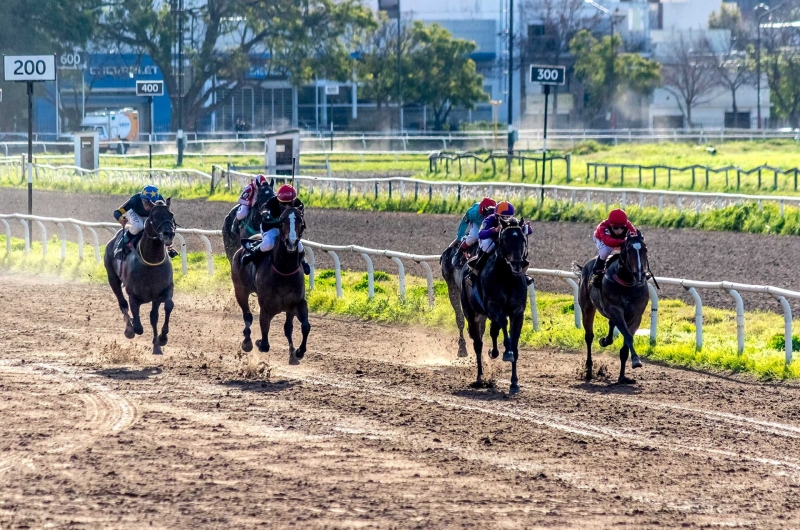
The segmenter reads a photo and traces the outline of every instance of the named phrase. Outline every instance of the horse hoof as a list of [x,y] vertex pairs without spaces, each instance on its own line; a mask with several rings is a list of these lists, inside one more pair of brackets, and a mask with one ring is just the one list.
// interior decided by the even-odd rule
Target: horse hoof
[[517,385],[515,385],[511,384],[509,390],[509,395],[514,395],[519,393],[520,391],[520,387]]
[[124,336],[128,339],[133,339],[135,336],[135,334],[132,328],[127,328],[127,326],[124,332]]
[[134,327],[134,329],[133,330],[136,335],[142,335],[144,330],[143,327],[139,326],[141,327]]
[[159,343],[162,347],[163,346],[167,345],[168,341],[168,337],[165,335],[159,335],[158,338]]
[[[491,359],[496,359],[499,355],[499,350],[495,349],[493,349],[489,351],[488,354]],[[505,357],[504,355],[504,359],[505,361]]]
[[300,348],[294,351],[294,356],[298,359],[303,359],[306,353],[306,349],[302,348]]
[[458,357],[463,358],[468,356],[468,353],[464,350],[459,350],[458,355]]
[[268,343],[264,343],[261,339],[256,340],[256,345],[258,348],[259,352],[265,353],[269,352],[270,347]]
[[508,350],[506,350],[503,354],[503,358],[501,359],[505,362],[514,362],[514,355],[512,351]]
[[153,355],[162,355],[163,353],[161,347],[158,345],[154,345],[153,350]]
[[642,364],[638,356],[637,355],[633,355],[631,359],[631,362],[632,368],[641,368]]
[[603,337],[599,339],[599,343],[601,347],[606,347],[610,346],[613,342],[613,340],[610,341],[606,340],[606,337]]
[[253,342],[249,339],[242,341],[241,346],[241,348],[243,351],[248,353],[252,351],[253,347]]
[[618,379],[617,384],[625,385],[629,385],[636,384],[636,380],[626,377],[623,376]]
[[294,366],[299,365],[300,365],[300,361],[296,356],[292,355],[290,355],[289,360],[289,364]]

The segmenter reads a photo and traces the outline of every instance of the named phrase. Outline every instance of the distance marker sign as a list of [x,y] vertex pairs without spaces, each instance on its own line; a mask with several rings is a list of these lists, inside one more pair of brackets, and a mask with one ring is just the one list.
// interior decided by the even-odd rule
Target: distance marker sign
[[27,56],[4,56],[4,80],[8,82],[30,82],[55,81],[56,77],[55,55],[29,55]]
[[152,81],[136,80],[136,96],[147,96],[151,97],[162,96],[164,95],[164,82],[160,80]]
[[565,85],[566,77],[566,67],[562,66],[536,65],[532,65],[530,81],[536,83],[548,85]]

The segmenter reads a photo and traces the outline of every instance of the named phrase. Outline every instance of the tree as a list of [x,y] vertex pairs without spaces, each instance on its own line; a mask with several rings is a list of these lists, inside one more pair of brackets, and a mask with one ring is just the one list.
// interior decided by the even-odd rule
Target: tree
[[[45,54],[58,53],[82,46],[95,34],[100,14],[99,7],[102,0],[1,0],[0,5],[0,50],[4,54]],[[0,115],[0,127],[6,130],[11,129],[15,121],[22,121],[27,115],[26,91],[24,84],[14,83],[4,83],[0,82],[0,87],[4,92],[3,111]],[[37,93],[43,90],[43,86],[35,86]]]
[[441,129],[453,108],[457,106],[472,109],[476,103],[488,100],[487,94],[483,91],[483,77],[477,73],[475,63],[469,56],[477,48],[474,42],[455,38],[445,29],[437,24],[426,26],[421,21],[415,21],[409,30],[410,34],[409,68],[405,69],[403,85],[407,87],[408,100],[417,104],[430,106],[433,112],[434,126],[437,130]]
[[731,3],[722,3],[720,11],[711,13],[708,21],[709,29],[726,29],[731,31],[731,40],[740,46],[744,46],[748,38],[748,32],[743,21],[741,10],[737,4]]
[[[363,84],[363,96],[370,99],[374,100],[379,108],[389,102],[397,101],[397,22],[388,20],[383,12],[379,14],[380,18],[377,26],[362,39],[359,47],[358,76]],[[407,28],[401,35],[401,58],[403,72],[409,72],[409,37],[410,33]],[[409,89],[404,83],[404,93]]]
[[619,53],[618,49],[623,43],[618,35],[604,37],[600,40],[594,38],[588,30],[580,30],[570,42],[570,49],[576,58],[575,67],[575,75],[583,83],[587,96],[584,109],[589,113],[590,120],[606,115],[627,91],[643,96],[650,95],[659,84],[661,76],[661,66],[658,62],[646,59],[638,54]]
[[730,39],[718,39],[714,41],[707,39],[704,44],[712,70],[712,76],[717,84],[724,87],[731,93],[732,101],[732,110],[734,118],[734,127],[744,126],[739,121],[737,99],[737,91],[744,86],[754,85],[756,78],[755,74],[748,63],[748,55],[746,51],[738,49],[736,40]]
[[767,75],[770,91],[770,100],[773,104],[774,117],[787,119],[793,128],[800,127],[800,29],[792,27],[771,30],[762,33],[762,69]]
[[[579,30],[585,29],[592,30],[597,26],[600,20],[600,12],[594,9],[591,10],[591,16],[587,17],[585,9],[585,0],[526,0],[522,5],[522,11],[528,13],[527,18],[524,13],[521,18],[541,21],[539,23],[529,25],[528,34],[522,40],[520,48],[522,52],[521,64],[548,64],[561,65],[570,52],[570,43]],[[558,92],[561,87],[552,86],[554,114],[558,109]]]
[[673,41],[667,50],[665,58],[663,71],[664,89],[674,96],[685,121],[687,127],[692,127],[692,109],[711,100],[717,87],[717,79],[714,74],[716,61],[713,56],[703,44],[698,44],[686,38],[680,33],[677,40]]
[[[264,66],[268,73],[279,72],[287,75],[293,85],[300,86],[317,76],[343,81],[349,77],[349,52],[343,37],[349,27],[372,24],[372,13],[356,0],[271,0],[207,0],[179,14],[194,28],[192,35],[197,37],[187,43],[184,31],[184,60],[188,66],[184,84],[183,105],[187,128],[192,130],[201,117],[226,103],[226,98],[219,98],[215,104],[211,103],[216,79],[220,79],[229,92],[245,83],[245,74],[251,66]],[[174,71],[174,57],[179,40],[177,0],[106,0],[106,5],[101,37],[105,43],[149,55],[162,72]],[[180,98],[177,75],[165,75],[165,84],[175,109]],[[173,121],[178,119],[177,113],[173,113]]]

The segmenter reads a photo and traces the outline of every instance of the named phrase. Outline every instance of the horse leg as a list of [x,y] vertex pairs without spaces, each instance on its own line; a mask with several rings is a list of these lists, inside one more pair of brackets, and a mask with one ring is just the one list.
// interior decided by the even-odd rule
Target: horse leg
[[284,326],[284,333],[287,339],[289,346],[289,363],[293,365],[300,363],[295,356],[295,349],[293,343],[292,335],[293,331],[293,327],[294,313],[291,311],[286,311],[286,318]]
[[640,368],[642,365],[635,351],[633,341],[633,336],[628,328],[621,310],[612,315],[614,324],[619,330],[624,340],[623,346],[620,351],[620,373],[618,381],[619,384],[635,384],[636,380],[625,377],[625,369],[628,357],[630,352],[632,368]]
[[168,342],[169,324],[170,316],[172,311],[174,307],[174,303],[172,299],[172,292],[169,296],[164,302],[165,318],[164,324],[162,328],[161,333],[158,338],[161,346],[165,346]]
[[256,344],[260,352],[264,353],[269,352],[270,348],[268,338],[271,321],[275,314],[269,314],[262,304],[260,314],[260,325],[262,338],[256,341]]
[[132,325],[131,318],[129,312],[129,305],[125,297],[123,292],[121,279],[117,275],[113,268],[113,264],[109,263],[106,263],[107,276],[109,284],[115,297],[117,298],[119,307],[123,315],[125,326],[124,334],[126,338],[131,339],[135,336]]
[[163,353],[161,349],[160,342],[158,336],[158,314],[159,308],[161,304],[160,300],[154,300],[151,305],[152,305],[151,310],[149,315],[150,319],[150,323],[153,331],[153,355],[160,355]]
[[482,318],[478,315],[472,315],[467,317],[468,333],[473,342],[473,348],[476,356],[477,372],[477,377],[475,383],[472,384],[473,388],[484,388],[483,378],[482,359],[481,359],[483,344],[482,336],[483,336],[485,329],[485,318]]
[[133,330],[136,335],[143,335],[143,327],[140,318],[140,309],[142,302],[129,293],[131,311],[133,318],[132,322]]
[[592,378],[593,363],[592,358],[592,344],[594,336],[593,329],[594,320],[596,309],[592,303],[587,300],[585,304],[583,300],[581,300],[580,305],[582,313],[582,323],[584,330],[584,336],[587,349],[587,355],[585,365],[585,379],[589,382]]
[[246,287],[245,287],[240,283],[234,282],[235,290],[235,298],[242,312],[245,326],[243,331],[244,339],[241,344],[241,347],[244,352],[250,352],[253,348],[253,344],[251,338],[251,328],[253,321],[253,315],[250,310],[249,301],[249,294]]
[[499,352],[497,344],[497,339],[499,335],[500,330],[500,326],[493,321],[490,321],[490,334],[492,341],[492,348],[489,354],[491,359],[495,359],[499,356]]
[[524,313],[514,314],[511,319],[510,338],[510,347],[513,351],[512,372],[509,394],[514,394],[519,393],[520,389],[518,382],[517,369],[517,364],[519,353],[518,348],[524,317]]
[[615,326],[609,320],[609,329],[608,333],[606,337],[602,337],[599,341],[600,347],[607,347],[613,344],[614,338],[614,332]]
[[464,335],[465,317],[461,305],[460,291],[454,279],[452,282],[448,282],[448,293],[451,304],[454,310],[457,328],[459,333],[458,348],[458,357],[465,357],[468,355]]
[[308,308],[306,300],[302,300],[298,307],[297,313],[297,317],[301,324],[302,340],[301,344],[294,354],[297,359],[302,359],[305,355],[307,348],[307,339],[310,332],[311,326],[308,319]]

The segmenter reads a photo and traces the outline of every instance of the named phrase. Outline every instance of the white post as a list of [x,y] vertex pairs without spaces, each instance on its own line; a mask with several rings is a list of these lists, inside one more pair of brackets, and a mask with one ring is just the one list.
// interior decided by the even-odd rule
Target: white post
[[24,233],[25,247],[25,252],[26,256],[30,253],[30,228],[26,220],[22,219],[18,219],[23,226],[25,231]]
[[401,299],[405,299],[406,292],[405,283],[405,273],[404,266],[401,260],[395,256],[390,259],[396,264],[398,268],[399,284],[399,295]]
[[61,261],[64,261],[66,258],[66,249],[67,237],[66,230],[64,226],[61,222],[58,222],[57,225],[60,231],[61,249]]
[[47,236],[46,229],[43,223],[38,220],[34,220],[40,230],[42,243],[43,258],[46,258],[47,254]]
[[84,243],[83,232],[81,226],[75,223],[72,223],[76,230],[77,234],[77,241],[78,247],[79,261],[82,261],[84,257]]
[[655,345],[657,338],[658,310],[658,298],[657,291],[651,283],[648,283],[648,290],[650,297],[651,308],[650,323],[650,344]]
[[98,236],[95,230],[91,226],[86,226],[87,230],[92,234],[93,238],[93,243],[95,254],[95,258],[98,263],[101,261]]
[[185,240],[180,233],[176,233],[175,236],[178,240],[180,244],[180,249],[182,268],[182,274],[185,275],[188,273],[188,264],[187,249]]
[[313,249],[308,245],[304,245],[305,250],[308,263],[310,268],[309,281],[309,291],[314,290],[315,266],[315,257]]
[[370,256],[365,253],[361,253],[362,258],[364,259],[367,265],[368,289],[368,298],[371,300],[374,296],[374,266]]
[[331,256],[334,261],[335,272],[336,288],[336,292],[337,298],[342,298],[343,294],[342,291],[341,268],[340,261],[338,256],[335,251],[329,250],[324,251]]
[[792,322],[792,314],[790,305],[784,297],[773,295],[780,303],[784,313],[784,319],[785,355],[785,363],[787,366],[791,363],[793,351]]
[[744,312],[743,301],[738,292],[732,289],[726,289],[724,290],[733,297],[735,301],[737,328],[737,354],[742,354],[744,347],[745,336],[744,325]]
[[703,333],[702,329],[703,325],[703,307],[701,298],[695,289],[691,287],[684,287],[692,298],[695,304],[695,314],[696,336],[696,351],[698,352],[702,350],[703,340]]
[[539,331],[539,326],[538,309],[536,299],[536,295],[535,288],[533,283],[531,283],[528,288],[529,302],[530,302],[532,318],[532,323],[534,331]]
[[434,281],[432,271],[430,267],[427,262],[423,261],[418,263],[422,265],[425,270],[427,279],[428,292],[429,304],[429,309],[433,309],[434,305],[435,294],[434,285]]
[[206,236],[202,234],[198,234],[205,244],[207,256],[207,263],[209,277],[214,275],[213,253],[210,240]]
[[0,221],[4,224],[6,231],[6,255],[9,256],[11,252],[11,229],[9,223],[4,219],[0,219]]
[[579,287],[577,283],[571,278],[563,278],[566,283],[571,287],[573,292],[574,314],[575,325],[576,329],[581,329],[582,325],[582,318],[580,306],[579,301]]

